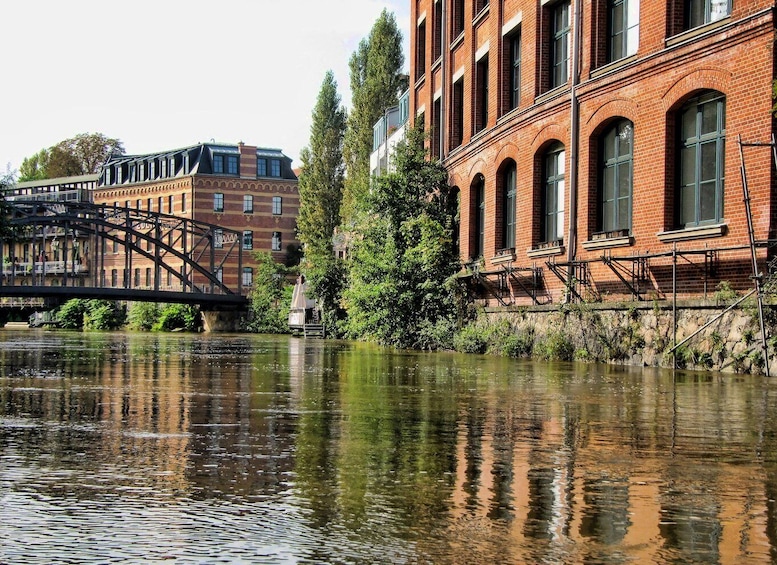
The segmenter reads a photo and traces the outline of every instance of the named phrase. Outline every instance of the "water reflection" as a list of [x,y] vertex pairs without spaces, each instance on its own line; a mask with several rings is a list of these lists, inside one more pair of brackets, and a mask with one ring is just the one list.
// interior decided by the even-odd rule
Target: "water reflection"
[[777,481],[775,447],[777,412],[770,401],[774,384],[762,378],[520,362],[490,357],[392,352],[367,345],[280,337],[46,333],[0,331],[0,562],[153,560],[339,563],[359,562],[500,563],[752,563],[775,561]]

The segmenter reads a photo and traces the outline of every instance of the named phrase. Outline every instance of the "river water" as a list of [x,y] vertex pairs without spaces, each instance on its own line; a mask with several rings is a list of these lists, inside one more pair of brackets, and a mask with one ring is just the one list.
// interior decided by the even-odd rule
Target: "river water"
[[0,329],[0,564],[9,563],[547,563],[768,563],[777,560],[777,415],[775,381],[759,377],[568,364],[545,364],[485,356],[394,351],[358,343],[310,340],[284,336],[84,333]]

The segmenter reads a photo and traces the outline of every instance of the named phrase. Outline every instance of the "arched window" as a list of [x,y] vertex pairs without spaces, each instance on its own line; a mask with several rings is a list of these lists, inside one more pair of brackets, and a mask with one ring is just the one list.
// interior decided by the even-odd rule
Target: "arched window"
[[544,169],[543,174],[544,184],[541,203],[542,214],[541,219],[541,237],[543,243],[561,241],[563,240],[564,219],[565,163],[565,153],[564,146],[560,144],[554,144],[546,153],[544,157]]
[[472,185],[471,191],[472,207],[472,240],[471,254],[472,258],[476,259],[484,256],[485,232],[485,180],[482,174],[478,174]]
[[717,92],[711,92],[689,100],[681,109],[678,118],[678,129],[680,133],[679,148],[679,190],[677,196],[677,220],[679,227],[691,227],[704,224],[719,223],[723,217],[725,134],[725,97]]
[[631,122],[627,120],[621,120],[606,131],[601,139],[601,148],[599,214],[598,231],[609,232],[631,229],[632,207],[633,159],[633,127]]
[[502,226],[503,231],[502,236],[502,248],[509,249],[515,247],[516,227],[516,166],[514,162],[510,162],[502,171],[502,184],[503,196],[502,201],[503,205],[502,216],[503,221]]

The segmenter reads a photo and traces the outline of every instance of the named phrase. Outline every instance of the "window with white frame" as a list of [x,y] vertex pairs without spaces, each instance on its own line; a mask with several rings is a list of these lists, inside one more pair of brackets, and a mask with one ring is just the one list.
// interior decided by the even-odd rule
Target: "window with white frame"
[[636,54],[639,40],[639,0],[608,0],[608,63]]
[[549,7],[551,27],[550,40],[551,63],[550,68],[550,88],[555,88],[568,82],[571,54],[570,0],[564,0]]
[[725,115],[725,96],[718,92],[709,92],[687,102],[680,111],[678,128],[680,132],[679,163],[679,192],[677,196],[678,221],[679,227],[690,227],[699,225],[720,223],[723,218],[723,201],[725,173],[725,136],[726,132]]
[[244,230],[242,238],[242,248],[245,250],[249,250],[253,249],[253,231],[249,230]]
[[557,242],[563,240],[564,217],[565,169],[565,151],[563,145],[555,143],[546,153],[543,161],[544,167],[542,201],[541,231],[542,243],[548,243]]

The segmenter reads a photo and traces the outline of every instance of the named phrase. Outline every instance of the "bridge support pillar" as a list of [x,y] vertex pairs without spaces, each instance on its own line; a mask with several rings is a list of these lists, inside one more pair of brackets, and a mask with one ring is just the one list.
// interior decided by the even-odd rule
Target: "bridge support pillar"
[[242,330],[241,326],[242,316],[241,312],[237,311],[202,311],[203,328],[205,332],[211,332],[215,333],[222,332],[237,332]]

